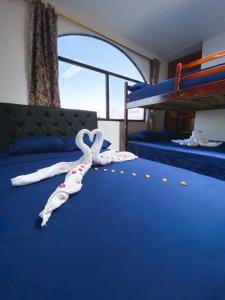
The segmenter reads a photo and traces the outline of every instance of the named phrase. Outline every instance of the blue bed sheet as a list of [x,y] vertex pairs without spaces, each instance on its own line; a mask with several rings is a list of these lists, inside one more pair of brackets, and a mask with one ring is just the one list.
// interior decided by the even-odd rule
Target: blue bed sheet
[[[101,166],[97,172],[93,168],[85,175],[83,189],[53,214],[46,228],[40,229],[40,220],[38,216],[49,196],[59,183],[63,182],[64,174],[29,186],[13,188],[10,184],[10,178],[63,160],[70,161],[82,155],[78,152],[44,154],[5,158],[0,161],[0,299],[5,300],[116,300],[143,300],[147,299],[162,300],[225,299],[225,199],[224,201],[225,185],[222,181],[185,170],[142,159],[134,161],[112,164],[108,169],[114,168],[116,172],[104,172]],[[183,179],[187,182],[186,188],[179,184]],[[167,184],[162,181],[163,177],[169,178]],[[153,177],[147,180],[144,174],[149,174]],[[131,176],[131,172],[136,172],[137,176]],[[119,170],[124,170],[124,175],[120,174]]]
[[[142,88],[135,91],[129,94],[128,99],[129,103],[130,102],[146,98],[151,97],[162,94],[167,93],[174,91],[175,83],[175,78],[171,78],[171,79],[166,80],[157,84],[151,85],[152,84],[147,84]],[[225,71],[223,71],[215,74],[204,76],[194,79],[186,81],[185,80],[181,81],[180,87],[183,89],[194,86],[202,84],[220,80],[225,79]]]
[[199,147],[195,147],[181,146],[170,141],[149,142],[129,141],[128,144],[128,150],[143,158],[186,169],[205,175],[214,177],[221,180],[225,180],[225,143],[215,148]]

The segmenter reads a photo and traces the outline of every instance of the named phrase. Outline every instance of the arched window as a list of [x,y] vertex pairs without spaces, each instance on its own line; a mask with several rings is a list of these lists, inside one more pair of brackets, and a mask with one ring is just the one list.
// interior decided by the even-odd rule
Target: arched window
[[[121,50],[110,43],[96,37],[85,35],[67,35],[58,37],[59,73],[59,85],[61,101],[61,106],[65,108],[71,108],[96,111],[99,119],[119,120],[124,118],[124,82],[127,81],[131,84],[145,81],[143,76],[138,68],[130,58]],[[129,119],[136,120],[144,120],[144,110],[138,108],[129,110]]]

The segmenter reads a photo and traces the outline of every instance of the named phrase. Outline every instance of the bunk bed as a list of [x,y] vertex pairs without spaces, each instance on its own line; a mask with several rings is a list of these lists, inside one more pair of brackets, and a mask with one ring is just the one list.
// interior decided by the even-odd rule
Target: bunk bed
[[[188,169],[206,175],[213,176],[219,179],[225,180],[225,146],[220,147],[220,151],[210,149],[208,150],[200,148],[192,149],[188,147],[179,146],[172,144],[169,140],[162,142],[157,141],[149,143],[145,141],[128,141],[128,109],[140,107],[156,110],[191,111],[218,109],[225,109],[225,63],[202,69],[199,71],[188,73],[192,68],[197,66],[219,58],[225,56],[225,50],[206,57],[205,57],[184,65],[178,63],[176,69],[176,77],[154,85],[146,84],[138,84],[133,86],[129,86],[125,82],[125,140],[126,148],[138,155],[145,158],[172,165]],[[206,160],[208,164],[206,167]]]
[[176,70],[176,77],[154,85],[148,84],[143,84],[144,86],[135,90],[129,94],[128,93],[130,88],[126,82],[125,85],[125,106],[126,110],[132,108],[142,107],[157,110],[176,110],[178,111],[220,109],[225,108],[225,63],[211,67],[203,69],[194,73],[184,74],[183,73],[198,65],[217,59],[225,55],[225,50],[184,65],[178,63]]

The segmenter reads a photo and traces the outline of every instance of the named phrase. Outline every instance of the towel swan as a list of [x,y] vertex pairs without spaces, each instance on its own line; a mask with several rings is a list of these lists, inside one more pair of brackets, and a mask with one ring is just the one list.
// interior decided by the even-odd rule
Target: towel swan
[[[32,173],[15,177],[11,179],[11,182],[13,186],[18,186],[25,185],[33,183],[49,178],[65,173],[69,172],[72,169],[79,165],[83,162],[85,161],[85,157],[83,155],[81,158],[76,161],[68,162],[61,162],[45,168],[40,169]],[[78,148],[83,151],[83,146],[81,143],[81,139],[84,134],[88,134],[90,139],[89,130],[83,129],[77,135],[77,140],[75,137],[75,142],[78,147],[78,143],[81,147],[82,148]],[[97,150],[99,150],[99,153],[102,146],[103,140],[102,138],[102,143],[98,136],[98,139],[95,141],[101,143],[101,147],[100,148],[94,144],[92,146],[93,150],[96,153]],[[94,137],[94,134],[91,135]]]
[[[83,150],[83,145],[81,145],[81,140],[84,134],[87,134],[93,143],[94,137],[96,137],[95,141],[92,146],[91,149],[93,164],[96,165],[104,165],[108,164],[112,162],[120,162],[125,160],[136,159],[136,156],[129,152],[118,152],[114,150],[108,150],[100,154],[104,139],[101,131],[97,129],[90,131],[86,129],[82,129],[77,135],[75,139],[75,143],[80,145]],[[68,162],[61,162],[45,168],[40,169],[32,173],[15,177],[11,179],[12,186],[18,186],[31,184],[49,178],[68,172],[72,169],[78,166],[83,163],[85,160],[84,154],[81,158],[76,161]]]
[[[100,153],[103,142],[103,133],[97,129],[90,131],[86,129],[83,129],[76,135],[75,142],[80,150],[83,151],[83,156],[78,160],[74,162],[66,162],[58,163],[46,168],[40,169],[32,174],[22,175],[11,179],[12,185],[16,186],[33,183],[63,173],[68,172],[63,183],[61,183],[49,198],[43,210],[39,215],[42,219],[41,226],[45,226],[52,213],[52,211],[59,207],[67,201],[70,195],[78,192],[82,187],[82,180],[84,176],[93,164],[98,165],[105,165],[114,162],[120,162],[128,160],[133,160],[138,157],[129,152],[117,152],[113,150],[110,150]],[[83,141],[83,138],[86,133],[91,141],[95,140],[91,148],[86,145]]]
[[177,143],[182,146],[188,146],[192,147],[197,146],[214,147],[216,147],[222,144],[222,142],[211,142],[204,138],[203,133],[201,130],[194,130],[191,135],[190,138],[182,140],[172,140],[172,142]]

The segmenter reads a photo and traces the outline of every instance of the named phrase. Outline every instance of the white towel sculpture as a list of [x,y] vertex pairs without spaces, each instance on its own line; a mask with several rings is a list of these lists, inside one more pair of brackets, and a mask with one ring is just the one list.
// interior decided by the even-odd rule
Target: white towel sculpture
[[[33,183],[60,174],[68,172],[63,183],[62,182],[49,198],[43,210],[39,215],[42,219],[41,226],[45,226],[52,213],[52,211],[59,207],[67,201],[70,194],[73,194],[79,191],[82,187],[82,180],[84,176],[93,164],[98,165],[105,165],[114,162],[119,162],[129,160],[133,160],[138,157],[129,152],[117,152],[113,150],[110,150],[100,153],[103,142],[103,134],[97,129],[90,132],[89,130],[83,129],[77,135],[75,139],[76,144],[84,154],[80,159],[74,162],[64,162],[58,163],[46,168],[40,169],[33,173],[16,177],[11,179],[12,185],[17,186]],[[96,138],[91,148],[86,145],[83,141],[84,134],[88,135],[90,140],[93,141],[94,137]]]
[[212,147],[216,147],[222,144],[222,142],[210,142],[206,139],[205,139],[201,130],[195,130],[197,131],[192,131],[192,136],[191,134],[190,138],[182,140],[172,140],[172,142],[180,144],[182,146],[186,145],[187,146],[193,147],[194,146],[199,146]]

